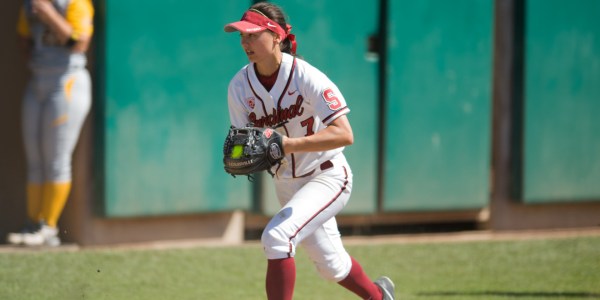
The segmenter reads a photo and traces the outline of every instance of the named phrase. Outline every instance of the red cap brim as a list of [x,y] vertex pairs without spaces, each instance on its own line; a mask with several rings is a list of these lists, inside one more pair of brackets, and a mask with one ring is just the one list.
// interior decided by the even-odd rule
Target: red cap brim
[[225,32],[232,32],[239,31],[245,33],[253,33],[263,31],[267,29],[266,27],[263,27],[252,23],[247,21],[241,21],[233,22],[225,26],[224,29]]
[[253,33],[260,32],[266,30],[276,33],[283,41],[286,36],[286,31],[277,23],[267,17],[263,14],[257,11],[248,10],[250,11],[245,12],[240,21],[230,23],[225,26],[224,29],[226,32],[230,32],[239,31],[245,33]]

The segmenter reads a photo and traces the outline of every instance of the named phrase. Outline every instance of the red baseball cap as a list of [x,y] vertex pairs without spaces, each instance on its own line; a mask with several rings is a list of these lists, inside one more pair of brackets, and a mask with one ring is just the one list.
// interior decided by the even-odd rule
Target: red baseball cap
[[268,30],[278,34],[282,41],[285,39],[287,35],[285,30],[276,22],[270,19],[263,14],[257,10],[252,9],[245,12],[240,21],[230,23],[225,26],[224,29],[225,32],[231,32],[238,31],[246,33],[254,33],[266,30]]

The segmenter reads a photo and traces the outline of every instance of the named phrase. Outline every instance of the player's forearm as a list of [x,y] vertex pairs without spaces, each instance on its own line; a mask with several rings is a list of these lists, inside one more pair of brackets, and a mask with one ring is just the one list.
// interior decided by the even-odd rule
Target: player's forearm
[[[47,24],[51,29],[58,39],[60,43],[66,46],[70,46],[74,52],[85,52],[89,49],[90,37],[81,35],[77,36],[73,36],[73,29],[69,23],[60,15],[57,13],[49,19]],[[66,45],[69,43],[74,43],[71,45]]]
[[318,134],[306,137],[296,138],[285,138],[283,143],[284,147],[284,153],[289,154],[289,153],[306,152],[314,152],[325,151],[349,145],[350,144],[347,140],[343,140],[336,136],[326,133],[323,131]]
[[50,1],[42,0],[34,1],[34,12],[44,24],[46,24],[61,44],[70,47],[75,52],[85,52],[89,47],[90,39],[91,37],[83,35],[79,35],[75,36],[73,27],[69,23],[52,5]]
[[39,13],[38,15],[44,24],[46,24],[61,44],[66,44],[69,39],[72,36],[73,30],[72,26],[55,10],[51,9],[53,10],[48,10],[43,13]]
[[92,37],[84,36],[79,36],[72,47],[72,51],[77,52],[85,52],[88,50],[91,38]]
[[345,116],[335,121],[322,131],[310,136],[295,138],[284,138],[283,143],[284,151],[286,154],[298,152],[312,152],[325,151],[345,146],[351,145],[353,142],[353,135],[352,130]]

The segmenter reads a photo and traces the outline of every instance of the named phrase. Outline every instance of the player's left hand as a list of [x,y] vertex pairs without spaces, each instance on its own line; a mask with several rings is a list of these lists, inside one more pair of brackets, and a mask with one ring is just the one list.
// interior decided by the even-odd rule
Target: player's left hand
[[283,136],[272,128],[261,128],[248,126],[240,128],[231,127],[224,143],[223,150],[224,157],[223,159],[225,171],[232,175],[249,175],[267,170],[272,176],[271,168],[282,160],[285,154],[282,147]]

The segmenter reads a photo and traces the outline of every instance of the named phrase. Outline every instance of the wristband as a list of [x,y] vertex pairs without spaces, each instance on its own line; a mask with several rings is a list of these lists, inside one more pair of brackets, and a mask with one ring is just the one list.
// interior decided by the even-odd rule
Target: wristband
[[77,43],[78,39],[77,40],[77,36],[74,32],[68,39],[65,44],[66,47],[71,48]]

